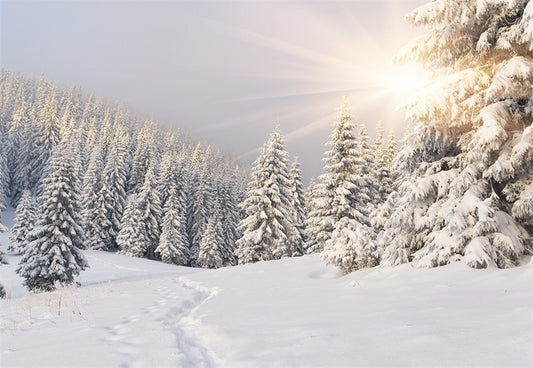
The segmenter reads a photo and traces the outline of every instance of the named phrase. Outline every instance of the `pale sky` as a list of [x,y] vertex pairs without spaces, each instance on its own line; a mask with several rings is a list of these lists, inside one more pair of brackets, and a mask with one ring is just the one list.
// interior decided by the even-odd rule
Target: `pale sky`
[[337,107],[347,94],[355,120],[366,124],[371,135],[378,120],[383,120],[386,129],[394,129],[399,136],[404,128],[403,113],[395,108],[411,92],[398,81],[411,77],[413,68],[393,66],[392,59],[396,51],[420,32],[403,20],[406,13],[427,0],[369,0],[346,2],[313,1],[243,2],[209,1],[198,2],[166,1],[77,1],[47,2],[1,1],[0,6],[0,66],[36,76],[43,74],[64,86],[76,85],[110,100],[122,102],[142,115],[149,115],[163,123],[182,128],[194,137],[211,143],[245,161],[251,161],[277,121],[287,139],[287,147],[291,156],[299,156],[305,178],[318,175],[321,171],[323,154]]

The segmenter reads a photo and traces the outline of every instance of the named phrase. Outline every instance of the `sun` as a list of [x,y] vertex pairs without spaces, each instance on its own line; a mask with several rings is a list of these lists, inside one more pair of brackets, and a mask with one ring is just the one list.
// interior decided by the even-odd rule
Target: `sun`
[[384,89],[390,91],[394,94],[407,98],[424,88],[428,81],[424,71],[420,66],[414,65],[394,65],[385,73],[383,75],[381,82]]

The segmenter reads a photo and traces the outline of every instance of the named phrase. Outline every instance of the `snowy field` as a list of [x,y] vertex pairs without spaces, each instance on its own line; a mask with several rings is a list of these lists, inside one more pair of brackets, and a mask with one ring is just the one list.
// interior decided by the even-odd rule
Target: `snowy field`
[[[488,367],[533,366],[533,264],[529,262],[518,268],[503,270],[473,270],[459,263],[435,269],[416,269],[406,265],[395,268],[379,268],[363,270],[341,278],[335,269],[324,266],[316,255],[214,270],[193,269],[96,251],[84,251],[91,267],[79,276],[81,287],[58,290],[52,293],[28,294],[14,272],[19,257],[9,256],[10,265],[0,265],[0,278],[11,298],[0,301],[0,367],[341,367],[364,366],[476,366]],[[5,250],[6,234],[0,234],[1,249]]]

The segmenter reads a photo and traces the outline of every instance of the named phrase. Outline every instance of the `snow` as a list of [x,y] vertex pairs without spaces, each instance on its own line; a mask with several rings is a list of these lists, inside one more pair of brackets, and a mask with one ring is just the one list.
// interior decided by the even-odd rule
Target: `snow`
[[[533,263],[527,260],[517,268],[474,270],[460,262],[433,269],[419,269],[407,264],[392,268],[364,269],[342,277],[335,268],[323,265],[317,254],[212,270],[196,269],[87,249],[84,253],[91,267],[78,276],[82,287],[61,289],[51,293],[28,294],[14,272],[19,257],[8,255],[9,265],[0,265],[0,278],[11,298],[0,301],[0,367],[219,367],[329,367],[362,366],[533,366],[533,282]],[[6,250],[7,233],[0,235],[1,250]],[[11,226],[12,213],[4,213],[4,224]]]

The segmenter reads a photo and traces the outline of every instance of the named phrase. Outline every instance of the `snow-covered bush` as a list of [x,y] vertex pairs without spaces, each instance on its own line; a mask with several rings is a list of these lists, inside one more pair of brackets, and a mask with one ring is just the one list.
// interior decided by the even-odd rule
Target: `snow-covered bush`
[[373,239],[374,235],[370,227],[355,220],[344,216],[335,226],[334,230],[331,237],[326,243],[325,247],[321,255],[322,260],[328,263],[339,267],[345,273],[349,273],[361,268],[373,267],[377,265],[378,261],[376,250],[376,246]]

